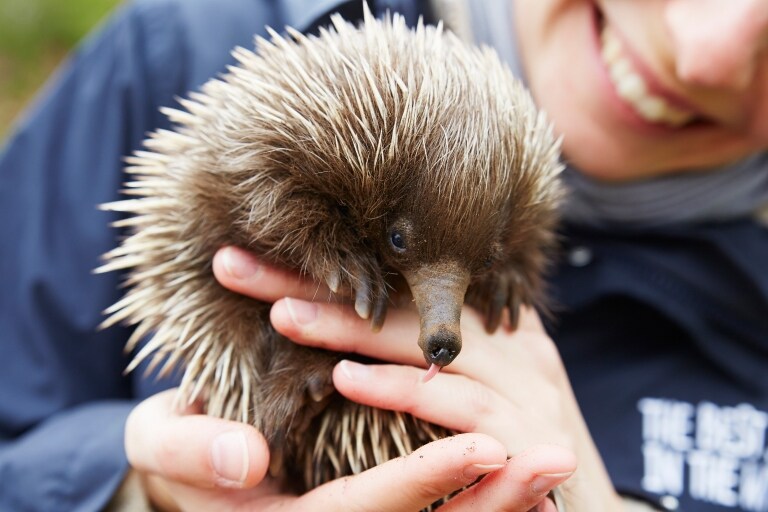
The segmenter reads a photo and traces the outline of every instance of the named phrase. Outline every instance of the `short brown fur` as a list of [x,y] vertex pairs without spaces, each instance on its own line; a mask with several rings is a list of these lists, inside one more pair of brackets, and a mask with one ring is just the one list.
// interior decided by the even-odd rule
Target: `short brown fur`
[[[489,331],[497,327],[505,307],[514,315],[521,303],[532,304],[539,300],[546,252],[552,245],[556,203],[560,196],[558,146],[544,117],[536,111],[530,96],[490,50],[469,48],[439,27],[407,28],[401,17],[376,22],[368,12],[363,26],[356,28],[336,17],[333,29],[311,38],[289,30],[291,39],[272,33],[271,41],[258,39],[256,53],[236,48],[239,65],[182,102],[185,110],[165,110],[177,129],[156,132],[131,159],[126,193],[138,197],[110,204],[105,208],[132,214],[116,224],[132,234],[109,255],[101,271],[129,269],[127,296],[108,310],[107,326],[121,321],[137,325],[128,348],[154,332],[131,366],[150,356],[166,370],[183,364],[182,397],[186,403],[204,397],[209,414],[252,423],[265,433],[274,452],[273,472],[300,490],[365,469],[448,433],[407,415],[355,405],[334,394],[329,373],[341,355],[297,346],[278,335],[269,324],[269,306],[221,288],[212,274],[211,259],[220,246],[234,244],[250,249],[272,263],[296,269],[355,297],[356,310],[378,327],[383,322],[394,275],[406,277],[422,317],[422,345],[444,332],[458,336],[458,313],[464,300],[485,314]],[[395,231],[407,249],[392,247]]]

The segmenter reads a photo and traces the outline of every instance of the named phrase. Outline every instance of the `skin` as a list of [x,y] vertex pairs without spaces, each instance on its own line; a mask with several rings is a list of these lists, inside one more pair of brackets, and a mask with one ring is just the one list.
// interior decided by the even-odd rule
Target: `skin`
[[[574,459],[560,447],[545,445],[533,447],[507,462],[504,447],[489,435],[463,434],[427,445],[407,457],[394,460],[359,475],[329,483],[300,497],[283,494],[271,480],[263,478],[270,460],[266,444],[257,431],[242,424],[218,420],[203,415],[195,408],[174,412],[172,405],[175,390],[169,390],[143,402],[131,416],[127,428],[126,449],[134,471],[139,472],[154,504],[161,510],[206,510],[227,511],[250,510],[316,510],[320,511],[355,510],[417,510],[473,481],[480,475],[494,471],[493,477],[483,481],[470,495],[456,499],[449,510],[472,510],[471,503],[481,493],[496,495],[494,489],[503,485],[516,502],[513,508],[498,498],[499,510],[527,510],[539,503],[551,487],[565,480],[573,471]],[[212,456],[217,436],[244,436],[243,450],[230,455],[231,459],[248,457],[248,469],[240,481],[226,480],[216,471]],[[400,493],[391,493],[392,488],[402,489]],[[546,475],[535,482],[536,475]]]
[[[126,452],[134,471],[138,472],[153,503],[161,510],[357,510],[417,510],[489,473],[494,474],[452,499],[445,511],[475,511],[477,499],[500,511],[526,512],[537,506],[539,511],[554,512],[554,504],[545,497],[551,489],[567,480],[576,469],[576,454],[582,448],[594,451],[592,446],[577,448],[569,432],[542,433],[524,411],[534,405],[548,404],[543,416],[575,413],[581,437],[586,433],[571,394],[567,401],[558,400],[559,388],[568,382],[551,342],[540,343],[543,332],[535,312],[526,312],[516,333],[501,330],[492,344],[447,373],[438,375],[427,389],[421,382],[423,360],[411,341],[419,332],[418,314],[410,309],[392,309],[382,330],[374,334],[349,306],[308,302],[322,286],[300,280],[292,274],[262,265],[247,252],[233,248],[221,250],[214,261],[214,272],[221,283],[232,290],[264,301],[276,301],[271,318],[276,328],[299,343],[353,351],[405,364],[368,366],[342,362],[334,370],[334,385],[348,398],[368,404],[407,411],[428,420],[471,433],[433,442],[408,457],[394,460],[356,476],[334,481],[299,497],[282,494],[265,475],[270,458],[264,439],[251,426],[202,415],[200,409],[173,410],[174,389],[146,399],[131,413],[126,426]],[[521,385],[512,386],[514,395],[506,394],[504,379],[484,379],[488,373],[480,369],[484,364],[503,365],[502,356],[510,366],[495,374],[514,371],[520,380],[542,391],[534,396]],[[217,437],[225,433],[230,438],[240,436],[235,450],[224,457],[238,478],[228,478],[217,470],[214,453]],[[462,333],[470,340],[486,338],[481,318],[473,313]],[[306,309],[315,310],[315,320],[308,317]],[[359,330],[368,333],[362,337],[350,336]],[[517,345],[526,350],[504,350]],[[597,473],[607,482],[600,466]],[[297,299],[279,299],[289,295]]]
[[[567,160],[585,173],[601,180],[624,181],[679,171],[694,171],[731,162],[768,146],[768,3],[761,0],[738,0],[728,3],[727,10],[719,0],[555,0],[548,2],[521,0],[516,3],[519,39],[526,76],[537,103],[546,111],[560,133],[565,135],[563,148]],[[667,128],[640,120],[616,94],[598,53],[597,29],[593,20],[596,14],[620,37],[665,95],[673,95],[701,117],[702,122],[680,128]]]
[[[533,312],[522,311],[519,329],[486,334],[477,315],[465,308],[461,319],[465,349],[459,358],[427,384],[422,383],[423,360],[413,341],[418,338],[418,315],[408,308],[390,310],[383,330],[375,334],[344,305],[300,301],[329,296],[325,288],[263,265],[243,251],[227,247],[217,254],[213,268],[220,283],[234,291],[275,304],[271,316],[276,329],[300,344],[364,353],[393,364],[366,366],[342,362],[334,371],[334,385],[348,398],[374,406],[401,410],[469,434],[429,445],[412,456],[324,486],[300,497],[282,495],[264,476],[269,457],[262,437],[250,427],[200,415],[198,410],[174,411],[168,394],[151,397],[135,409],[126,427],[126,451],[154,503],[165,510],[237,510],[244,509],[325,510],[352,509],[416,510],[469,481],[464,469],[478,463],[489,476],[451,501],[441,510],[475,510],[477,499],[492,510],[553,512],[555,507],[544,495],[560,483],[570,512],[622,510],[583,421],[556,350]],[[526,76],[535,97],[564,136],[564,157],[586,174],[600,180],[623,181],[679,172],[693,172],[728,163],[768,147],[768,4],[763,0],[735,0],[724,10],[718,0],[519,0],[516,4],[519,40]],[[694,113],[697,121],[674,129],[643,120],[617,95],[599,55],[597,19],[615,32],[659,93]],[[240,431],[239,448],[248,453],[248,471],[242,472],[239,458],[230,458],[238,478],[228,480],[214,470],[211,448],[218,433]],[[477,447],[470,458],[463,457],[469,445]]]

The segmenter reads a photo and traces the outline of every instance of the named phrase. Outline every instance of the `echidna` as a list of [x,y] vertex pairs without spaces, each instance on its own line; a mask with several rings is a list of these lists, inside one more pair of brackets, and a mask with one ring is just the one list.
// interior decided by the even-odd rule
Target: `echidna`
[[419,344],[432,371],[450,363],[461,349],[460,312],[464,301],[484,313],[488,330],[495,330],[506,307],[514,318],[520,304],[537,302],[547,248],[552,245],[556,202],[560,195],[558,145],[546,120],[536,109],[528,93],[490,49],[470,48],[439,26],[408,27],[398,15],[379,22],[368,11],[360,28],[334,17],[332,28],[310,37],[289,29],[286,38],[270,30],[271,40],[258,38],[256,53],[238,47],[233,54],[240,63],[181,102],[185,110],[165,109],[176,130],[155,132],[129,161],[127,193],[138,197],[105,205],[106,209],[132,214],[115,224],[132,231],[100,270],[130,269],[127,295],[108,310],[107,326],[121,321],[136,325],[128,349],[150,334],[154,336],[135,357],[133,366],[151,355],[167,371],[180,363],[185,369],[179,392],[187,402],[203,398],[209,414],[252,423],[265,434],[273,451],[272,472],[301,490],[378,464],[446,433],[436,427],[406,415],[364,407],[345,400],[332,389],[331,371],[341,354],[297,346],[276,333],[269,324],[269,305],[232,293],[219,285],[212,274],[212,257],[219,247],[232,244],[247,248],[272,263],[298,270],[354,298],[356,312],[377,328],[383,323],[392,281],[401,276],[409,286],[422,320]]

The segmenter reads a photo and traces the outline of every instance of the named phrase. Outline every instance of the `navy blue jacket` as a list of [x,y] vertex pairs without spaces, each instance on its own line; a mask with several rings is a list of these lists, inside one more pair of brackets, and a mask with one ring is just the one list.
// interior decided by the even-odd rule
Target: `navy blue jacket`
[[[339,9],[349,18],[360,16],[360,2],[331,0],[137,0],[121,9],[98,33],[83,44],[17,126],[0,156],[0,510],[81,511],[100,510],[114,493],[127,468],[123,446],[124,419],[136,402],[174,383],[121,373],[129,359],[122,350],[129,331],[118,326],[100,332],[101,311],[121,297],[119,274],[93,275],[101,254],[114,247],[119,233],[108,227],[112,215],[98,211],[95,205],[117,199],[122,178],[122,157],[137,149],[147,132],[169,124],[157,109],[194,90],[232,61],[228,50],[237,45],[252,47],[252,36],[268,26],[311,29]],[[690,227],[630,235],[566,228],[563,259],[552,279],[552,293],[558,305],[558,323],[552,327],[587,419],[617,487],[630,493],[677,497],[691,511],[754,510],[768,510],[765,428],[768,406],[768,235],[763,227],[745,220],[728,224]],[[411,23],[425,10],[416,1],[376,2],[378,11],[387,7],[403,12]]]
[[747,219],[725,223],[660,229],[649,232],[604,231],[566,228],[563,256],[552,279],[552,293],[558,315],[550,329],[558,346],[585,417],[616,488],[624,492],[680,505],[686,512],[768,511],[768,448],[766,444],[768,415],[768,228]]

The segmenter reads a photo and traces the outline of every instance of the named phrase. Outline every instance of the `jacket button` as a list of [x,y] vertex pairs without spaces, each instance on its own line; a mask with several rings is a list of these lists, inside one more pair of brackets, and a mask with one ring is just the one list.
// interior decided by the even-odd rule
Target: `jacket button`
[[574,267],[583,267],[588,265],[592,262],[593,258],[593,253],[591,249],[585,246],[574,246],[569,252],[567,257],[570,265]]

